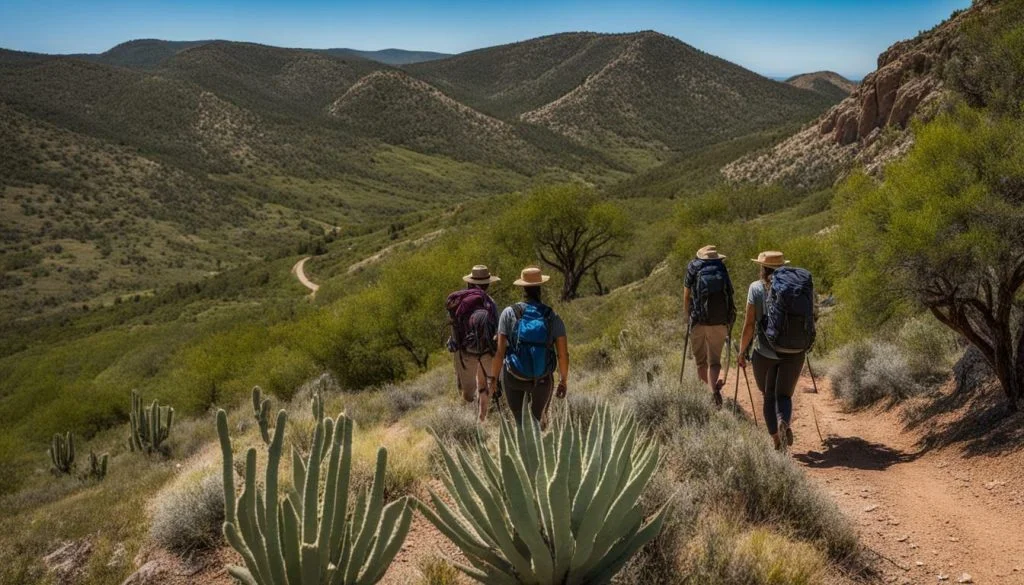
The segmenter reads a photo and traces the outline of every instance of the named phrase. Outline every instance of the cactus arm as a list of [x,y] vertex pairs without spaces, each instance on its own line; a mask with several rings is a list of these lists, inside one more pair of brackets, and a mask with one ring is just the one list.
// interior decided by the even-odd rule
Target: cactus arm
[[345,583],[352,583],[357,579],[358,571],[365,559],[372,539],[381,517],[386,466],[387,460],[387,450],[381,447],[378,451],[376,470],[370,494],[367,503],[367,511],[360,526],[359,532],[354,544],[345,577]]
[[320,568],[319,547],[315,542],[312,543],[301,543],[301,564],[302,578],[301,585],[319,585]]
[[[304,500],[302,518],[302,544],[315,544],[318,534],[318,512],[320,468],[319,463],[325,440],[325,426],[321,420],[316,426],[312,448],[308,456],[305,483],[303,487],[303,494]],[[305,562],[307,553],[303,550],[303,562]]]
[[233,454],[229,435],[226,411],[219,409],[216,416],[216,424],[222,452],[223,468],[222,466],[225,507],[225,515],[226,523],[235,523],[236,499],[234,483]]
[[259,585],[270,585],[251,572],[257,565],[255,558],[251,550],[246,543],[235,524],[226,521],[223,526],[223,532],[226,539],[229,543],[242,557],[247,569],[246,571],[253,582]]
[[302,581],[301,562],[301,547],[300,519],[291,498],[286,498],[282,507],[282,536],[281,541],[289,585],[301,585]]
[[[367,572],[360,580],[357,585],[372,585],[381,580],[401,548],[408,534],[411,525],[414,507],[407,498],[403,498],[401,509],[397,522],[397,526],[391,526],[386,531],[382,523],[381,530],[382,534],[391,534],[386,544],[378,553],[372,554],[367,567]],[[392,505],[398,504],[397,500]]]
[[242,567],[232,566],[228,566],[227,569],[228,573],[243,585],[260,585],[248,570]]
[[321,565],[321,570],[326,571],[333,560],[333,552],[330,548],[331,538],[331,531],[335,524],[335,509],[339,475],[341,442],[344,429],[342,421],[329,433],[330,443],[330,449],[328,457],[328,470],[324,489],[322,511],[317,540]]
[[258,581],[265,583],[270,581],[269,562],[266,549],[257,518],[258,487],[256,481],[256,448],[250,448],[246,455],[245,484],[237,505],[237,523],[239,531],[250,550],[255,561],[255,566],[248,567]]
[[266,529],[265,534],[269,567],[274,583],[286,584],[286,575],[283,555],[281,549],[279,518],[278,487],[279,467],[283,446],[283,442],[286,426],[287,416],[285,410],[279,410],[273,438],[268,451],[268,461],[265,478],[266,499],[265,503]]
[[336,518],[332,521],[329,543],[329,550],[331,554],[331,561],[341,567],[339,562],[347,525],[345,521],[348,511],[349,488],[351,473],[352,451],[352,435],[353,425],[352,421],[343,415],[339,415],[335,431],[336,435],[341,437],[341,451],[339,465],[338,485],[335,494],[334,514]]

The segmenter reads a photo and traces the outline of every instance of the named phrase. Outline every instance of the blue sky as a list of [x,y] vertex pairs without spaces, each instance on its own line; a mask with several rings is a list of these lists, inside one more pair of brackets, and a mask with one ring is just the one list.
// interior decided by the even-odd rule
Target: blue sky
[[397,48],[457,52],[566,31],[628,32],[651,28],[771,77],[829,68],[857,78],[873,69],[877,55],[893,42],[915,35],[970,4],[970,0],[681,0],[674,1],[524,0],[518,2],[373,0],[363,2],[312,0],[271,1],[267,0],[104,0],[85,2],[70,0],[0,0],[0,47],[49,53],[100,52],[122,41],[135,38],[244,40],[282,46],[318,48],[349,47],[364,49]]

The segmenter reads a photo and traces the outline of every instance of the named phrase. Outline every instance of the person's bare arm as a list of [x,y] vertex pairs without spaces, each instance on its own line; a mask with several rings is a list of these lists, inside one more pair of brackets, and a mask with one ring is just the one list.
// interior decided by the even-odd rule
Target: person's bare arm
[[560,336],[555,341],[558,359],[558,366],[560,378],[557,394],[558,398],[564,398],[567,390],[567,383],[569,372],[569,360],[567,336]]
[[740,354],[738,357],[738,364],[740,368],[745,367],[746,363],[746,357],[747,349],[752,341],[755,330],[755,314],[754,305],[747,303],[740,345]]

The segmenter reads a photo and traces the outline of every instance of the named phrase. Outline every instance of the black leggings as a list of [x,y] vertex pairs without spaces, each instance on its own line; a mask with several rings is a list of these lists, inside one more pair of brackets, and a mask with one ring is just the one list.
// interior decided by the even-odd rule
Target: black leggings
[[501,375],[502,388],[510,409],[513,413],[517,422],[521,424],[525,398],[529,395],[531,399],[530,406],[533,416],[536,420],[541,421],[545,409],[551,397],[553,388],[553,376],[549,375],[536,382],[517,379],[508,372],[507,368],[503,368]]
[[789,426],[792,416],[792,398],[804,364],[805,353],[787,354],[782,352],[779,359],[768,358],[755,351],[752,360],[755,381],[763,396],[763,413],[769,433],[773,435],[778,432],[778,420],[779,416]]

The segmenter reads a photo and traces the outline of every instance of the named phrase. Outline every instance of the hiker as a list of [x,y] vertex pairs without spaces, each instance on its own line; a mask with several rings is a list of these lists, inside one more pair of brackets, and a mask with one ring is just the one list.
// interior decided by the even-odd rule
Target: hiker
[[487,293],[490,284],[500,281],[499,277],[490,274],[488,267],[484,265],[476,265],[462,280],[468,284],[465,289],[453,292],[447,298],[446,303],[451,331],[447,346],[453,357],[457,386],[467,404],[479,400],[479,417],[482,422],[486,418],[488,395],[488,377],[497,347],[495,338],[498,322],[497,305]]
[[745,369],[747,352],[753,348],[752,363],[756,384],[763,397],[763,415],[776,449],[781,450],[793,444],[794,439],[791,426],[792,412],[792,399],[806,356],[815,339],[813,284],[810,273],[803,269],[788,267],[789,263],[781,251],[764,251],[752,260],[760,266],[760,278],[749,286],[738,366]]
[[727,257],[718,253],[716,246],[708,245],[698,250],[694,259],[689,263],[684,281],[684,309],[692,352],[696,364],[698,377],[711,390],[714,404],[721,409],[723,402],[721,391],[724,381],[720,377],[722,371],[721,354],[730,332],[736,314],[732,283],[724,261]]
[[499,376],[503,392],[517,422],[521,425],[524,407],[528,396],[532,415],[537,421],[542,421],[554,387],[554,373],[557,367],[559,377],[556,394],[561,399],[566,396],[569,364],[565,323],[551,308],[542,303],[541,286],[551,278],[543,274],[540,268],[532,266],[522,270],[521,277],[513,283],[523,289],[524,301],[506,308],[501,314],[498,325],[497,350],[492,368],[492,376],[489,381],[493,393]]

